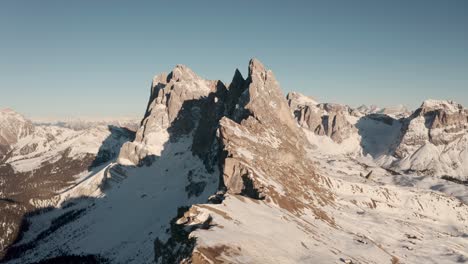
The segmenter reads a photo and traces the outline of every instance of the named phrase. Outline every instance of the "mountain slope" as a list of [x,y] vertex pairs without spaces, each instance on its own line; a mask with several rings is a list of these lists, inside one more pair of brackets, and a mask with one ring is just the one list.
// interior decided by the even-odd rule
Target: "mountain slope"
[[[61,199],[61,193],[66,191],[66,189],[79,184],[85,179],[94,175],[97,167],[101,166],[116,157],[122,143],[133,137],[133,132],[117,127],[100,126],[78,131],[52,126],[35,126],[28,120],[21,118],[19,126],[18,119],[6,119],[2,124],[2,130],[6,127],[18,129],[17,137],[9,137],[15,139],[8,141],[7,147],[8,151],[0,163],[0,256],[7,246],[13,242],[27,225],[21,219],[34,211],[56,206]],[[9,114],[15,116],[21,115],[15,114],[9,109]]]

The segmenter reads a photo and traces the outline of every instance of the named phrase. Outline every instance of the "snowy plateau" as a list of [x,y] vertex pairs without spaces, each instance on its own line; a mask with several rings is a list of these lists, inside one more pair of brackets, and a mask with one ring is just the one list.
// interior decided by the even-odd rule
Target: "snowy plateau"
[[426,100],[414,112],[400,106],[385,108],[365,105],[355,108],[339,104],[325,103],[298,93],[283,94],[273,72],[256,59],[251,59],[246,78],[237,69],[230,84],[204,79],[184,65],[177,65],[169,74],[163,73],[154,77],[145,114],[141,120],[34,122],[10,109],[0,110],[0,262],[5,263],[365,263],[468,263],[468,110],[456,102],[443,100]]

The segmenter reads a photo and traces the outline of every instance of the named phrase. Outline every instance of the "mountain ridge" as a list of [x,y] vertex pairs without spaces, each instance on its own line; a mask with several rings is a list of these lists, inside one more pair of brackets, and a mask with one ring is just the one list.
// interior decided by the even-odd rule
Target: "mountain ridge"
[[[441,137],[450,141],[447,146],[459,140],[456,135],[464,132],[464,112],[422,111],[399,119],[379,113],[365,114],[356,109],[337,104],[320,103],[299,94],[284,96],[274,74],[256,59],[251,59],[246,79],[237,69],[229,86],[217,80],[204,80],[184,65],[177,65],[169,75],[164,73],[154,77],[145,114],[133,138],[117,128],[121,136],[113,134],[106,143],[111,146],[121,146],[117,155],[114,147],[91,151],[96,162],[72,184],[51,196],[58,201],[46,212],[38,211],[23,219],[30,225],[7,250],[4,260],[10,263],[33,263],[42,261],[90,259],[90,263],[110,262],[117,263],[308,263],[312,262],[383,263],[423,262],[432,259],[438,262],[454,262],[468,257],[461,249],[468,246],[463,237],[468,231],[468,197],[462,195],[466,187],[437,177],[417,177],[409,170],[393,167],[396,163],[394,153],[400,146],[417,146],[410,153],[422,153],[425,146],[411,136],[413,119],[432,121],[424,124],[423,134],[429,137],[431,129],[449,129]],[[431,139],[442,135],[433,132]],[[443,159],[432,163],[444,164]],[[99,138],[87,142],[99,142]]]

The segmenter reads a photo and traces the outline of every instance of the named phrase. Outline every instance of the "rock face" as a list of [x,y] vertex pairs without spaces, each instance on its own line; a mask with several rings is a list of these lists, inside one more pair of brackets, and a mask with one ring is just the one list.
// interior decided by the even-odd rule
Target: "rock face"
[[[226,156],[221,167],[223,174],[223,183],[228,193],[245,195],[257,199],[265,199],[271,191],[278,200],[280,192],[268,186],[269,177],[276,175],[280,180],[282,173],[274,165],[278,162],[288,166],[287,170],[292,171],[299,175],[309,175],[303,181],[309,181],[314,174],[313,168],[305,162],[299,162],[305,167],[301,167],[297,161],[306,160],[304,147],[307,147],[307,141],[293,118],[287,103],[272,72],[268,70],[255,58],[249,62],[248,76],[245,80],[237,69],[230,85],[226,88],[220,81],[209,81],[202,79],[185,66],[178,65],[171,73],[158,75],[153,80],[150,102],[141,126],[138,130],[134,142],[125,143],[121,150],[118,161],[124,165],[147,165],[151,162],[149,157],[160,155],[162,149],[155,149],[154,146],[161,146],[160,141],[169,140],[192,133],[194,137],[191,149],[194,154],[205,160],[218,155],[221,150]],[[262,157],[271,164],[250,164],[255,160],[255,156]],[[216,129],[219,129],[219,139],[215,138]],[[309,183],[311,188],[319,188],[315,184]],[[282,199],[288,200],[291,196],[284,195]],[[327,110],[332,111],[331,106],[327,105]],[[338,128],[338,124],[333,124],[333,128]],[[237,146],[233,150],[230,146]],[[294,184],[288,183],[293,188]],[[209,166],[215,166],[212,162]]]
[[352,125],[348,119],[351,113],[351,109],[348,107],[343,105],[327,103],[317,104],[312,100],[305,100],[306,97],[297,93],[291,93],[287,95],[288,104],[294,114],[299,125],[310,130],[318,135],[326,135],[336,142],[340,143],[349,138],[352,133],[356,133],[356,128]]
[[[304,188],[316,191],[316,198],[324,203],[331,202],[331,198],[320,188],[313,167],[307,162],[306,151],[308,144],[303,133],[297,126],[272,72],[268,70],[258,61],[254,59],[249,63],[249,75],[242,86],[246,88],[239,98],[238,107],[231,119],[228,115],[220,120],[220,136],[227,156],[224,162],[223,178],[228,193],[245,195],[255,199],[265,199],[274,201],[288,209],[293,210],[304,206],[304,200],[310,198]],[[274,182],[281,183],[282,189],[275,188]],[[301,185],[294,182],[299,181]],[[291,195],[294,193],[302,195]]]
[[0,159],[1,161],[10,149],[12,145],[16,143],[20,139],[29,135],[34,132],[34,127],[31,121],[28,120],[19,114],[10,109],[2,109],[0,112]]
[[[292,215],[300,215],[308,211],[317,218],[333,226],[334,220],[322,210],[322,206],[334,204],[334,196],[326,190],[321,177],[317,175],[311,161],[308,157],[307,152],[311,147],[290,111],[287,103],[272,72],[268,70],[256,59],[252,59],[249,64],[248,76],[245,80],[237,71],[227,93],[226,115],[219,120],[219,139],[223,154],[222,169],[223,188],[226,193],[225,197],[245,197],[261,203],[269,204]],[[204,243],[196,243],[193,247],[192,253],[182,263],[215,263],[221,261],[232,262],[220,256],[240,252],[251,249],[240,245],[235,248],[228,246],[223,246],[218,249],[207,248]],[[181,221],[190,230],[202,230],[210,227],[213,222],[212,213],[206,211],[207,207],[195,205],[184,216]],[[221,213],[226,220],[232,217]],[[224,206],[232,206],[227,201]],[[212,250],[219,251],[215,254]],[[204,213],[199,212],[204,209]]]
[[409,117],[403,120],[403,124],[400,139],[395,148],[395,155],[399,160],[392,165],[399,167],[404,170],[419,171],[433,175],[468,176],[468,117],[467,110],[463,106],[452,101],[427,100]]
[[415,124],[424,119],[424,126],[427,131],[427,137],[422,135],[417,139],[412,138],[411,134],[403,136],[402,143],[408,145],[412,145],[412,142],[417,142],[423,139],[428,141],[435,145],[448,144],[464,136],[468,131],[468,117],[467,110],[462,108],[463,106],[452,101],[446,101],[428,100],[423,102],[420,108],[416,110],[410,118],[406,122],[410,133],[415,131],[418,128],[410,129],[411,123]]
[[[177,65],[173,71],[169,74],[164,73],[154,77],[148,106],[140,127],[137,131],[135,141],[124,144],[118,160],[121,164],[130,165],[140,165],[151,161],[151,157],[160,155],[162,150],[159,146],[171,137],[174,138],[189,134],[196,127],[198,128],[196,141],[213,140],[214,131],[212,122],[217,120],[223,109],[219,108],[223,106],[221,101],[224,97],[226,92],[226,87],[219,81],[210,81],[202,79],[191,70],[183,65]],[[203,151],[198,149],[194,145],[194,151]],[[206,135],[201,135],[206,132]]]

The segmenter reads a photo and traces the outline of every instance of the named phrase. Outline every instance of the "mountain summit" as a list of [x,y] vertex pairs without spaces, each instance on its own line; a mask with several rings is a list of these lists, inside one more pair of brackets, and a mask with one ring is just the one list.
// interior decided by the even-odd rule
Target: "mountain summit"
[[34,129],[32,122],[28,120],[21,115],[11,109],[7,108],[0,110],[0,160],[2,160],[4,155],[6,155],[11,145],[12,145],[22,138],[33,133]]

